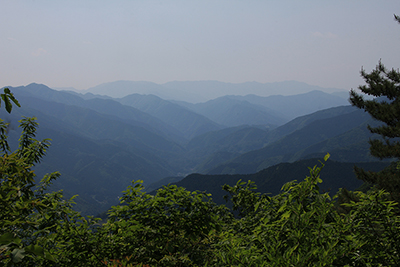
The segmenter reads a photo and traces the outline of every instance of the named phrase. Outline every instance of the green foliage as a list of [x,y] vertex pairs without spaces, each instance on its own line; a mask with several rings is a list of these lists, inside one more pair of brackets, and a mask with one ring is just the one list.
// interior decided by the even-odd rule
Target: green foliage
[[209,199],[209,195],[199,192],[190,192],[175,186],[167,186],[158,190],[155,196],[143,193],[143,187],[140,182],[128,187],[121,199],[121,204],[112,208],[109,214],[110,219],[102,228],[101,232],[108,235],[108,241],[105,245],[107,251],[112,251],[111,259],[120,259],[124,257],[130,257],[132,263],[143,263],[167,266],[180,266],[203,265],[210,256],[210,245],[213,241],[214,235],[221,230],[223,220],[226,216],[226,209],[217,206]]
[[[32,168],[41,160],[50,144],[50,139],[39,141],[34,138],[38,124],[36,123],[35,118],[24,118],[19,122],[22,129],[18,150],[10,153],[5,129],[7,125],[1,120],[0,125],[3,135],[1,136],[2,148],[0,163],[0,183],[1,187],[0,198],[0,266],[48,266],[52,265],[63,266],[79,265],[96,260],[95,256],[90,257],[90,242],[94,237],[92,227],[99,219],[85,219],[72,210],[72,200],[65,200],[61,191],[55,192],[48,192],[48,186],[61,175],[57,172],[45,175],[36,187],[35,174]],[[101,262],[99,258],[97,262]]]
[[1,105],[1,100],[3,100],[5,104],[5,108],[8,113],[10,113],[12,109],[12,105],[11,101],[16,105],[19,107],[20,107],[20,105],[18,101],[14,96],[9,89],[10,88],[5,88],[3,89],[4,93],[2,94],[0,94],[1,99],[0,100],[0,107]]
[[399,204],[392,201],[388,201],[387,193],[382,190],[378,191],[374,191],[368,194],[357,192],[358,200],[343,205],[351,209],[351,211],[347,219],[351,222],[353,226],[350,230],[352,240],[356,240],[358,244],[357,250],[352,254],[352,261],[358,266],[399,266],[400,262],[400,218],[395,211],[395,206]]
[[[321,266],[332,265],[335,261],[339,261],[352,250],[352,246],[356,246],[356,243],[350,243],[346,241],[346,232],[352,225],[345,224],[342,217],[336,212],[328,193],[320,194],[318,184],[323,181],[318,177],[322,167],[310,168],[310,174],[302,183],[290,182],[283,186],[283,193],[270,198],[260,196],[253,192],[253,197],[245,196],[252,193],[247,186],[239,191],[247,190],[247,194],[240,193],[246,198],[241,200],[254,207],[254,215],[242,218],[236,222],[242,226],[246,225],[247,229],[243,229],[234,225],[225,237],[226,241],[220,249],[216,257],[226,265],[253,266]],[[255,203],[254,199],[259,199]]]
[[224,199],[227,201],[230,200],[233,204],[232,211],[238,211],[238,215],[242,218],[247,216],[248,217],[254,214],[256,210],[255,206],[266,196],[254,191],[258,188],[257,187],[254,182],[249,180],[247,183],[240,180],[234,186],[230,186],[226,184],[222,187],[225,191],[229,193],[230,197],[224,195]]
[[34,139],[37,124],[34,118],[25,118],[20,121],[24,133],[21,135],[19,147],[15,152],[10,153],[8,142],[4,133],[6,125],[2,120],[0,125],[3,133],[2,138],[2,148],[0,162],[0,183],[1,187],[0,196],[0,243],[1,247],[0,262],[0,266],[4,265],[11,266],[23,261],[27,263],[36,257],[46,261],[53,261],[53,257],[49,251],[44,249],[51,238],[51,234],[62,219],[61,213],[67,207],[71,208],[69,204],[63,201],[61,192],[47,193],[46,189],[50,185],[52,180],[56,179],[60,174],[56,172],[46,175],[41,181],[38,187],[35,189],[35,175],[32,168],[44,155],[49,144],[49,140],[45,140],[39,141]]
[[348,213],[340,213],[327,193],[321,194],[318,189],[318,184],[322,182],[319,175],[324,164],[310,168],[310,175],[301,183],[291,182],[283,186],[283,193],[270,198],[261,196],[251,190],[251,185],[238,183],[235,190],[237,193],[235,203],[242,202],[244,207],[254,206],[254,212],[231,223],[222,234],[222,240],[215,245],[214,266],[398,266],[399,217],[393,211],[394,203],[386,200],[384,191],[366,194],[357,191],[358,202],[351,201],[344,205],[352,211]]

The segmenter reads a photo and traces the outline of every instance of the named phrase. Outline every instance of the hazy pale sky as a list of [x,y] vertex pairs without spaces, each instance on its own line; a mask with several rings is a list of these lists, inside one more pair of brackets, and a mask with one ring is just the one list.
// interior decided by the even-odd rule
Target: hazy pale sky
[[268,0],[199,0],[130,1],[74,0],[62,1],[40,0],[0,0],[0,86],[14,86],[25,85],[33,82],[46,84],[51,87],[70,87],[85,89],[99,84],[118,80],[149,81],[159,83],[174,81],[215,80],[235,83],[254,81],[265,83],[289,80],[295,80],[325,87],[333,87],[346,89],[355,88],[362,82],[359,73],[362,66],[368,71],[372,70],[380,59],[389,68],[400,68],[400,25],[394,21],[393,14],[400,14],[400,0],[377,0],[306,0],[302,1]]

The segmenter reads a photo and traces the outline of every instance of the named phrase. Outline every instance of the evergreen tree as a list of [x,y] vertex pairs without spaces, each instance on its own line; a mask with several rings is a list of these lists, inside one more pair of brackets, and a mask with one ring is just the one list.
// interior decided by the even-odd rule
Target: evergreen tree
[[[350,93],[350,101],[352,105],[365,110],[375,119],[383,123],[377,127],[367,126],[372,133],[381,135],[381,139],[373,139],[369,141],[371,155],[383,159],[392,158],[397,160],[398,164],[394,163],[382,171],[376,173],[368,172],[356,167],[355,171],[358,178],[366,182],[374,184],[383,189],[389,192],[394,200],[400,201],[400,169],[399,171],[400,156],[400,71],[393,69],[389,70],[380,62],[371,73],[367,73],[363,68],[361,74],[367,84],[358,87],[362,93],[375,97],[373,100],[367,100],[353,89]],[[400,23],[400,16],[394,15],[395,20]]]

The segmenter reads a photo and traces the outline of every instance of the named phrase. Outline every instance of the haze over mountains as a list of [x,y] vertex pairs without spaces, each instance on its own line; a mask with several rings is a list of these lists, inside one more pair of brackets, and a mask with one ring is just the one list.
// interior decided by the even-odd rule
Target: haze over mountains
[[[240,84],[229,94],[209,100],[188,102],[181,99],[168,100],[177,92],[184,91],[185,85],[194,89],[184,97],[192,97],[201,92],[200,88],[209,93],[216,90],[216,85],[222,85],[222,90],[214,95],[227,91],[232,85],[218,82],[174,82],[161,85],[142,82],[115,82],[89,89],[85,94],[69,91],[57,91],[39,84],[10,88],[23,107],[14,109],[10,115],[1,110],[1,117],[11,123],[10,139],[16,141],[19,135],[18,120],[23,116],[36,116],[39,124],[38,138],[52,138],[52,145],[42,163],[35,168],[39,177],[47,172],[60,171],[62,175],[54,184],[54,188],[62,188],[70,195],[79,194],[78,208],[86,214],[96,214],[110,207],[132,181],[141,179],[151,189],[150,184],[177,181],[194,172],[213,175],[251,175],[280,163],[323,157],[328,151],[334,160],[340,162],[371,162],[376,160],[369,155],[367,141],[371,136],[365,125],[374,123],[368,114],[349,106],[347,99],[337,95],[317,90],[310,85],[308,92],[287,96],[281,95],[265,96],[269,85],[253,83]],[[285,93],[306,90],[305,85],[297,82],[276,83],[275,91],[287,87]],[[234,95],[235,92],[242,92],[247,84],[251,94]],[[150,87],[154,94],[141,94],[140,90],[147,93]],[[254,95],[257,88],[264,96]],[[352,176],[347,165],[346,170],[348,177]],[[355,182],[349,180],[348,186],[355,186]],[[283,181],[275,181],[278,185]]]
[[[113,81],[115,82],[104,83],[85,90],[77,90],[73,88],[54,88],[60,90],[74,91],[83,94],[90,93],[98,95],[104,95],[116,98],[120,98],[132,94],[152,94],[166,100],[172,100],[183,101],[193,103],[199,103],[203,102],[227,95],[245,95],[252,94],[262,96],[280,95],[285,96],[305,93],[316,90],[328,93],[336,93],[347,98],[348,94],[346,90],[334,88],[325,88],[317,86],[309,85],[305,83],[296,81],[289,81],[270,83],[247,82],[243,83],[228,83],[217,81],[175,81],[162,84],[157,84],[152,82],[140,81]],[[344,92],[347,94],[342,94]]]

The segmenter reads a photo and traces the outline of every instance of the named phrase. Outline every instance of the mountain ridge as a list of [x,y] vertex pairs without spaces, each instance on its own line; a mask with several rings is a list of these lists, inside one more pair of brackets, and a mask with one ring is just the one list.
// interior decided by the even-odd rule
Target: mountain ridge
[[303,93],[315,90],[324,91],[330,93],[345,91],[347,90],[335,88],[326,88],[307,84],[303,82],[293,81],[288,81],[268,83],[251,82],[235,83],[229,83],[217,81],[174,81],[161,84],[145,81],[134,81],[120,80],[118,81],[104,83],[84,90],[79,90],[79,93],[90,93],[110,96],[114,98],[121,98],[127,95],[135,93],[144,94],[154,94],[166,100],[177,100],[195,103],[207,101],[222,96],[235,94],[239,95],[254,94],[262,96],[277,95],[289,95]]

